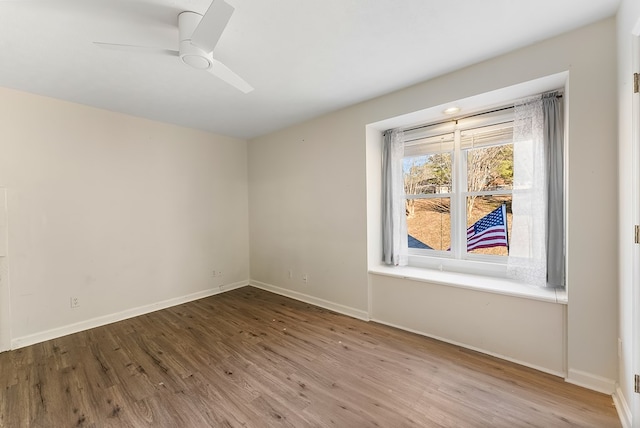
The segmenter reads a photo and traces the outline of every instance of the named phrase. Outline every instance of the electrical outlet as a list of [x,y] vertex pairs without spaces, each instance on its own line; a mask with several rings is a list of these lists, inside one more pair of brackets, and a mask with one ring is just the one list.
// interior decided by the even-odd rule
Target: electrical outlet
[[72,308],[76,308],[80,306],[80,302],[78,297],[71,297],[70,300],[70,307]]
[[308,282],[308,276],[307,274],[303,274],[302,276],[302,280],[306,285]]
[[288,278],[291,279],[293,278],[293,271],[294,270],[290,269],[288,271]]
[[218,270],[213,270],[212,273],[212,277],[221,277],[222,275],[222,271]]

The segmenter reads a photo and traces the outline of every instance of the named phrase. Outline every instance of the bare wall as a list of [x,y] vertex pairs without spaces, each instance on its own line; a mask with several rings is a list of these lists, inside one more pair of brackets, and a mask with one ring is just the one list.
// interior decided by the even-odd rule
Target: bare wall
[[[93,325],[91,320],[107,321],[149,309],[163,302],[176,302],[218,291],[221,284],[247,283],[249,272],[248,249],[248,199],[246,157],[246,142],[6,89],[0,89],[0,187],[7,188],[8,256],[11,337],[14,346],[39,340]],[[71,296],[79,298],[80,306],[71,310]],[[213,270],[223,274],[213,277]]]

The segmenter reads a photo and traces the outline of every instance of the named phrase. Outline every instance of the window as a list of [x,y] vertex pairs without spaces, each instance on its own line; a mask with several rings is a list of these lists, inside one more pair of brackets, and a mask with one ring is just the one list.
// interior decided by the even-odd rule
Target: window
[[564,141],[564,110],[561,91],[553,91],[520,100],[510,105],[465,117],[408,127],[387,129],[382,136],[381,203],[381,254],[384,265],[423,267],[477,274],[506,276],[516,281],[542,287],[565,288]]
[[508,250],[512,214],[513,164],[513,113],[510,108],[489,114],[479,115],[469,119],[417,127],[404,133],[404,150],[403,169],[409,254],[467,260],[480,260],[504,263]]

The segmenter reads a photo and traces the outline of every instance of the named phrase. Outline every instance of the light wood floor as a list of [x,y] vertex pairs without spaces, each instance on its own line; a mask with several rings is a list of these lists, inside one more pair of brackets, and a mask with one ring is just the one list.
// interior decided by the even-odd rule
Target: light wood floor
[[556,377],[444,343],[374,323],[367,323],[246,286],[237,290],[25,348],[0,354],[0,427],[237,427],[287,426],[292,427],[410,427],[620,427],[611,397],[571,385]]

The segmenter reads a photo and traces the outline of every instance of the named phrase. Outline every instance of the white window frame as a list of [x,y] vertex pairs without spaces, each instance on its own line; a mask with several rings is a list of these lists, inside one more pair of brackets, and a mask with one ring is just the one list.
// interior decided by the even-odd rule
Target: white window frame
[[[421,199],[450,198],[451,234],[451,251],[408,248],[409,262],[410,266],[491,276],[506,277],[507,256],[468,253],[466,249],[466,198],[471,195],[483,196],[504,195],[512,195],[512,189],[471,192],[467,191],[467,151],[473,147],[461,147],[461,132],[498,124],[513,123],[513,109],[509,107],[502,107],[489,112],[477,114],[469,117],[456,119],[439,123],[422,125],[405,130],[405,141],[411,141],[453,133],[453,150],[428,151],[424,154],[430,154],[451,152],[452,160],[452,192],[421,195],[405,195],[405,199]],[[486,147],[500,145],[504,143],[486,145]]]

